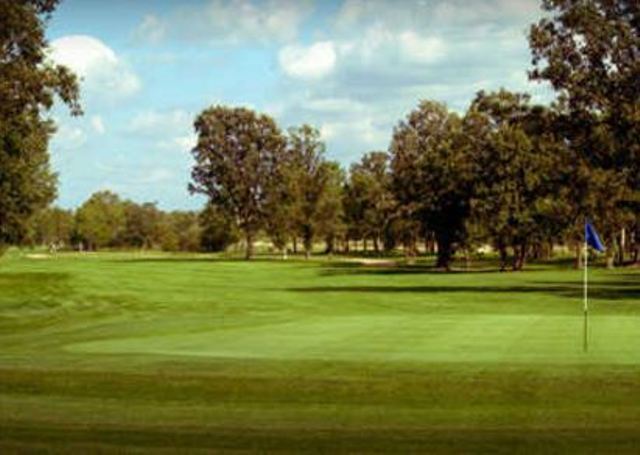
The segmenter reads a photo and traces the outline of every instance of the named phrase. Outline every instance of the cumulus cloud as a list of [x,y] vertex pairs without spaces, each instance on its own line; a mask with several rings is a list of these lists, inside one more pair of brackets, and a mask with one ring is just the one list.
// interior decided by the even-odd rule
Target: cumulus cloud
[[279,53],[279,62],[284,72],[288,75],[295,78],[310,79],[316,79],[324,77],[332,72],[336,63],[336,53],[334,45],[331,41],[324,41],[315,43],[307,47],[296,45],[290,45],[281,49]]
[[141,83],[138,77],[120,57],[108,46],[97,38],[85,35],[72,35],[56,39],[50,43],[50,57],[57,63],[68,66],[82,79],[81,84],[84,91],[93,97],[104,99],[120,99],[136,93],[141,88]]
[[144,18],[135,32],[136,38],[154,42],[167,38],[202,41],[214,43],[245,42],[249,40],[262,42],[275,41],[284,42],[294,39],[298,34],[300,26],[313,10],[313,1],[277,0],[264,1],[254,0],[210,0],[203,4],[195,6],[191,5],[178,7],[166,15],[149,15]]
[[[315,43],[301,41],[283,46],[278,55],[279,67],[288,78],[282,85],[280,96],[282,100],[278,107],[279,117],[290,122],[307,122],[319,126],[330,151],[336,148],[343,159],[351,159],[368,150],[387,147],[394,125],[424,98],[446,102],[451,110],[463,112],[478,90],[506,89],[533,91],[535,101],[544,100],[544,91],[528,82],[526,74],[530,59],[526,36],[528,25],[541,16],[539,0],[410,0],[399,4],[382,0],[345,0],[334,14],[328,29],[321,36],[326,38]],[[330,43],[333,54],[326,64],[311,52],[318,43]]]

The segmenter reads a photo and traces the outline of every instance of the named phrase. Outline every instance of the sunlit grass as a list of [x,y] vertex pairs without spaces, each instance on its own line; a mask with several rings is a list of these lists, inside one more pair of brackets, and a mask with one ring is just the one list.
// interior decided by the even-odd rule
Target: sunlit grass
[[563,262],[534,266],[522,273],[498,273],[490,262],[476,263],[470,273],[441,274],[424,261],[414,266],[383,264],[364,265],[338,259],[237,261],[209,255],[170,255],[154,253],[64,254],[52,257],[10,253],[0,261],[0,446],[14,450],[46,448],[85,450],[233,449],[359,451],[564,449],[569,450],[634,450],[640,442],[640,271],[594,269],[592,276],[592,311],[589,353],[582,352],[581,274]]

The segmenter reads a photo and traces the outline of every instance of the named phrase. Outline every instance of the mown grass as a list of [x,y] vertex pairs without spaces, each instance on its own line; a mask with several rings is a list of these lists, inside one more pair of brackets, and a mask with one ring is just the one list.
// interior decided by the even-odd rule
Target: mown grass
[[6,451],[92,452],[99,451],[155,452],[194,451],[392,452],[512,452],[516,451],[637,452],[640,446],[640,273],[639,269],[593,270],[590,352],[582,353],[581,274],[561,262],[534,266],[522,273],[498,273],[485,261],[466,273],[441,274],[426,263],[415,265],[365,265],[339,260],[294,261],[260,260],[249,263],[210,256],[115,254],[62,255],[47,259],[8,255],[0,263],[0,448]]

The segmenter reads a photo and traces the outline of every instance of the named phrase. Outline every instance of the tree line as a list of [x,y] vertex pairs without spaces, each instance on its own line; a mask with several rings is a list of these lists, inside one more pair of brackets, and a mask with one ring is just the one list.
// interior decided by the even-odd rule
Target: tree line
[[246,258],[252,257],[252,241],[261,229],[281,248],[301,237],[308,255],[315,238],[323,237],[330,252],[338,241],[348,251],[349,239],[370,239],[375,249],[402,244],[407,255],[415,254],[419,239],[437,253],[437,266],[447,269],[458,251],[468,257],[479,245],[491,244],[499,254],[502,268],[522,269],[527,259],[548,256],[555,244],[571,245],[579,258],[585,220],[590,217],[599,227],[607,241],[607,263],[639,260],[640,240],[640,7],[637,1],[593,1],[545,0],[542,4],[548,15],[530,28],[529,41],[532,54],[531,80],[549,83],[558,96],[549,106],[531,104],[530,95],[502,90],[490,93],[479,91],[464,115],[449,111],[445,104],[424,100],[395,126],[388,151],[368,153],[344,175],[336,164],[324,159],[324,148],[317,130],[305,124],[284,134],[271,117],[242,108],[214,106],[202,112],[194,122],[199,141],[193,150],[192,192],[208,195],[210,203],[236,221],[247,242]]
[[[578,264],[585,218],[593,220],[605,238],[608,264],[639,261],[640,248],[640,6],[636,0],[543,0],[544,18],[530,27],[529,42],[532,54],[531,80],[548,83],[557,95],[550,105],[535,105],[528,94],[508,91],[478,92],[465,112],[458,114],[435,100],[424,100],[395,125],[386,151],[371,151],[346,171],[327,157],[318,129],[306,124],[283,131],[272,117],[242,107],[212,106],[201,112],[193,122],[198,142],[191,152],[194,160],[189,191],[207,196],[207,206],[201,214],[163,214],[152,204],[133,204],[107,192],[94,195],[73,214],[73,235],[87,247],[182,245],[179,237],[194,227],[232,234],[217,246],[242,238],[247,259],[253,257],[256,238],[267,237],[281,253],[303,251],[307,257],[321,241],[326,252],[349,252],[355,240],[379,252],[401,248],[408,257],[416,256],[420,245],[437,256],[437,265],[447,270],[456,257],[468,259],[482,246],[491,245],[498,254],[502,268],[522,269],[528,260],[547,257],[558,243],[574,248]],[[2,34],[2,78],[16,84],[1,84],[0,133],[2,139],[0,201],[0,246],[27,239],[35,216],[54,198],[55,179],[50,170],[46,146],[54,126],[43,118],[56,94],[76,113],[80,113],[76,79],[66,68],[44,63],[44,19],[55,8],[56,1],[39,2],[6,3],[15,13],[2,18],[2,29],[21,32]],[[181,216],[199,220],[194,224],[178,221]]]
[[163,211],[154,203],[138,203],[124,199],[110,191],[100,191],[93,194],[77,210],[69,210],[53,207],[40,211],[30,222],[21,243],[26,246],[44,246],[55,251],[62,249],[70,250],[91,251],[108,248],[113,249],[155,249],[167,251],[210,252],[223,251],[238,240],[237,230],[221,212],[209,205],[201,211]]

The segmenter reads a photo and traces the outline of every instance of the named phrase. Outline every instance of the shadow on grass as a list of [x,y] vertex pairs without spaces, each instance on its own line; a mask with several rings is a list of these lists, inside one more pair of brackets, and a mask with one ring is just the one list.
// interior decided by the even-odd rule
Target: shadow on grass
[[241,263],[245,264],[260,263],[299,264],[315,264],[315,262],[305,260],[304,258],[291,258],[286,260],[274,256],[270,257],[260,257],[249,260],[239,257],[161,257],[135,258],[137,257],[112,259],[107,262],[123,264],[129,263],[134,264],[142,264],[146,263],[151,264],[155,263],[162,264],[182,264],[205,263],[211,264],[228,263]]
[[498,272],[498,268],[486,263],[481,267],[477,266],[469,269],[455,268],[448,272],[436,267],[435,264],[429,264],[421,263],[410,265],[399,263],[390,267],[388,264],[364,264],[356,262],[337,262],[323,265],[321,275],[327,276],[348,275],[407,275],[430,274],[464,274],[487,273],[494,273]]
[[[481,295],[486,294],[550,294],[555,296],[576,299],[580,299],[583,294],[582,283],[534,283],[528,285],[506,286],[445,286],[441,285],[431,286],[330,286],[299,287],[287,288],[290,292],[309,293],[377,293],[381,294],[406,293],[454,294],[461,293]],[[592,299],[607,300],[637,300],[640,305],[640,284],[636,281],[617,280],[608,282],[592,282],[589,287],[589,295]]]

